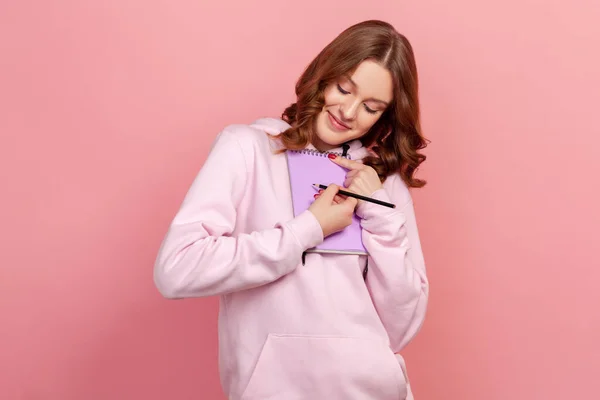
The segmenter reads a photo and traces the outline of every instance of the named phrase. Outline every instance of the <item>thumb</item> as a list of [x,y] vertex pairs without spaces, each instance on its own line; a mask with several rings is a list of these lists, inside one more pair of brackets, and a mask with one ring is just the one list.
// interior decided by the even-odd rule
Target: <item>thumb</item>
[[339,187],[335,184],[331,184],[321,193],[320,198],[324,198],[329,201],[332,202],[335,196],[338,192],[339,191]]
[[353,209],[357,206],[358,202],[358,200],[357,199],[353,197],[347,196],[345,200],[342,201],[338,204],[344,204],[342,205],[348,206]]

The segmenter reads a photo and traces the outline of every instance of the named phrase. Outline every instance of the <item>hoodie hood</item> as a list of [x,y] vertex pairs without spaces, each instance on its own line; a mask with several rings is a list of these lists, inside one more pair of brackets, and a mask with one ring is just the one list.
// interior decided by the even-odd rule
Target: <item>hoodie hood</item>
[[[360,160],[371,154],[370,151],[365,147],[359,139],[356,139],[332,149],[327,152],[331,152],[349,155],[349,158],[353,160]],[[288,123],[280,119],[274,118],[260,118],[249,125],[261,130],[272,136],[276,136],[291,127]],[[317,149],[310,143],[305,148],[315,150]],[[276,141],[278,149],[283,148],[280,142]]]

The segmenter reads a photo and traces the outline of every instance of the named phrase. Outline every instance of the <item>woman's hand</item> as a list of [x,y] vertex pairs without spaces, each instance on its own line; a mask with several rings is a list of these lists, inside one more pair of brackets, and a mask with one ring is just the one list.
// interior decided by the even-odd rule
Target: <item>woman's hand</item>
[[[370,197],[373,193],[382,188],[383,186],[377,173],[373,168],[356,161],[351,160],[338,156],[331,158],[333,162],[349,170],[346,175],[346,179],[343,186],[349,191],[358,194]],[[359,204],[364,201],[359,200]]]
[[331,183],[326,190],[322,191],[315,195],[316,200],[311,205],[308,210],[312,212],[321,226],[324,237],[341,230],[348,226],[352,223],[352,219],[357,202],[353,197],[342,198],[337,194],[339,187]]

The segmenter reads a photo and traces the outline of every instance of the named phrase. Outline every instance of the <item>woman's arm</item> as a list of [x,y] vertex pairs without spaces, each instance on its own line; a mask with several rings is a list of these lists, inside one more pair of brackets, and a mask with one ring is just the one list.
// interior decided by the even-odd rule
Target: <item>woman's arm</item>
[[398,208],[392,209],[364,201],[357,209],[357,214],[362,218],[363,236],[364,244],[369,253],[366,283],[375,307],[388,333],[393,351],[398,352],[413,339],[423,323],[427,308],[429,288],[412,199],[408,190],[399,176],[393,175],[388,178],[383,188],[376,191],[372,197],[396,204]]
[[259,286],[272,282],[295,269],[301,260],[301,253],[323,241],[323,232],[317,220],[309,210],[291,220],[278,223],[270,229],[232,237],[237,215],[236,208],[244,192],[247,180],[247,170],[242,149],[237,139],[234,127],[220,132],[202,168],[191,186],[162,243],[157,256],[154,269],[154,281],[161,294],[169,299],[218,295]]

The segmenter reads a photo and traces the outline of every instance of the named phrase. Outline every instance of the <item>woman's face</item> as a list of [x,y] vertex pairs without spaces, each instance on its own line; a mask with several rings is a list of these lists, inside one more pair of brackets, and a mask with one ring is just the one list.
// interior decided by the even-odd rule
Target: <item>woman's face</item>
[[321,151],[327,151],[351,140],[359,138],[365,135],[381,116],[393,99],[393,86],[392,77],[389,71],[377,63],[369,60],[364,60],[351,75],[341,77],[336,81],[326,87],[324,94],[325,105],[316,120],[316,136],[314,146]]

